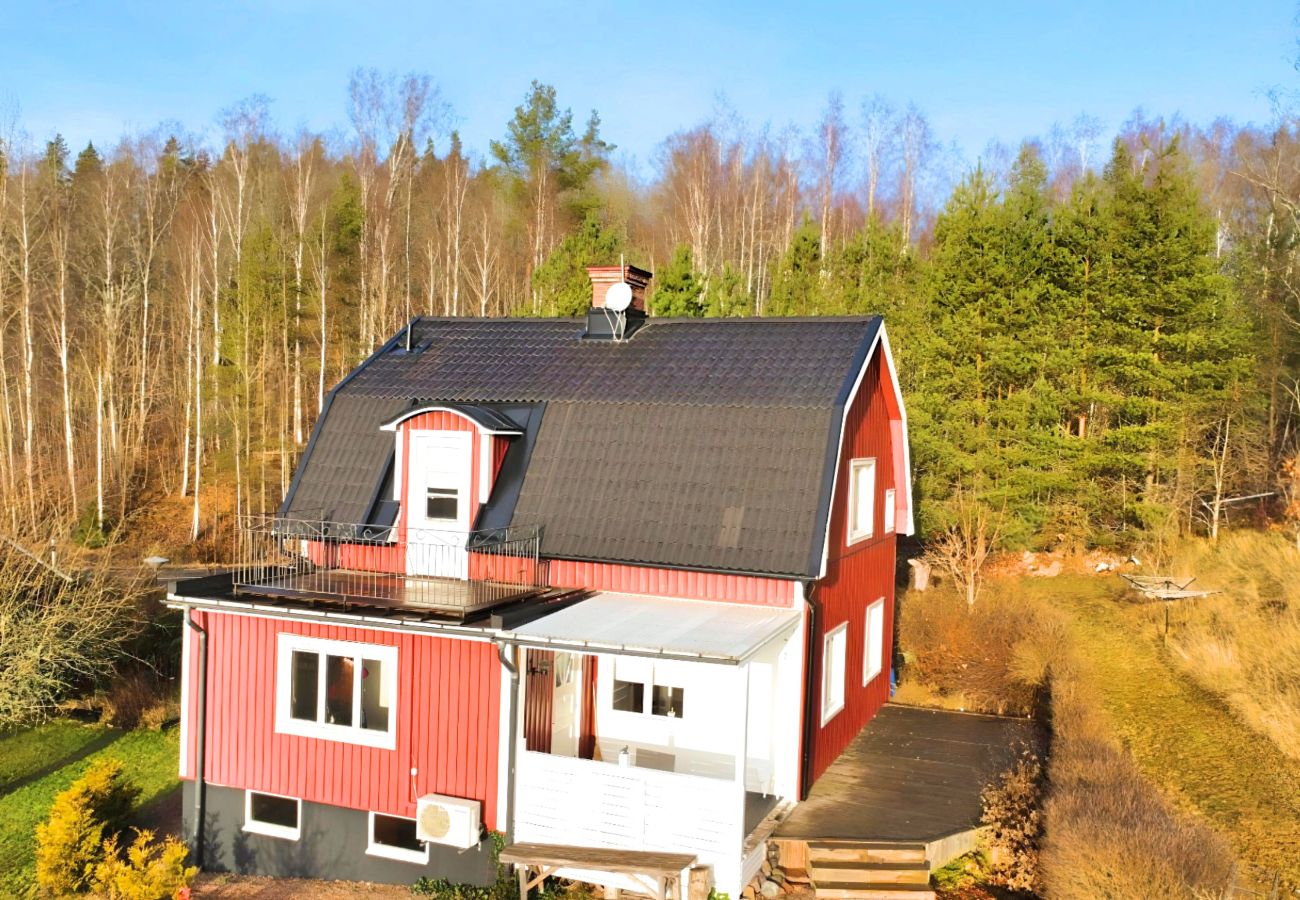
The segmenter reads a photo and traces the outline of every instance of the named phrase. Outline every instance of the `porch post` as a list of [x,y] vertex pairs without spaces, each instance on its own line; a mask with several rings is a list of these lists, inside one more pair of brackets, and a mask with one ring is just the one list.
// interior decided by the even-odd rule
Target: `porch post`
[[738,802],[738,820],[739,842],[738,851],[743,859],[743,847],[747,836],[745,826],[746,792],[746,774],[748,743],[750,669],[749,662],[739,665],[736,680],[740,695],[740,723],[735,762],[735,786]]

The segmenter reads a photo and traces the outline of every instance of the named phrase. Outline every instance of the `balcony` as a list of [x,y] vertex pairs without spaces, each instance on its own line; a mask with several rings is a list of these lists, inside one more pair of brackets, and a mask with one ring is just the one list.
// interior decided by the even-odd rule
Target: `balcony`
[[461,618],[542,589],[544,584],[539,559],[540,527],[524,526],[470,532],[406,527],[402,523],[386,526],[257,515],[240,517],[233,583],[235,594],[315,600],[353,606],[435,612]]

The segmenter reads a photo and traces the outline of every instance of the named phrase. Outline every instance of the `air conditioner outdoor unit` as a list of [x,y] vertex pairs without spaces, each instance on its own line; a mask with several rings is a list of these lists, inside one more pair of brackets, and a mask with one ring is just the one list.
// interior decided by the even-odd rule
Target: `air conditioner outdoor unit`
[[480,840],[481,805],[479,801],[434,794],[428,794],[417,799],[416,833],[419,840],[465,849],[478,845]]

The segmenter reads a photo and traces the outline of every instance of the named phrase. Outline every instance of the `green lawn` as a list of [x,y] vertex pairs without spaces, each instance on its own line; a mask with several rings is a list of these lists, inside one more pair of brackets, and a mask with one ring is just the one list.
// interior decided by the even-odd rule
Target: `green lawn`
[[1094,577],[1024,578],[1021,589],[1070,613],[1079,648],[1089,662],[1093,688],[1117,731],[1146,775],[1178,804],[1199,812],[1230,840],[1243,861],[1282,871],[1292,882],[1300,880],[1300,765],[1284,756],[1273,743],[1251,731],[1216,697],[1199,687],[1176,668],[1160,641],[1161,618],[1155,608],[1119,600],[1113,580]]
[[[122,732],[106,728],[59,721],[0,736],[0,896],[22,897],[31,891],[34,875],[35,826],[44,819],[55,796],[75,780],[96,759],[111,757],[123,762],[128,777],[142,789],[141,807],[177,786],[178,736],[176,730]],[[79,758],[88,749],[94,751]]]

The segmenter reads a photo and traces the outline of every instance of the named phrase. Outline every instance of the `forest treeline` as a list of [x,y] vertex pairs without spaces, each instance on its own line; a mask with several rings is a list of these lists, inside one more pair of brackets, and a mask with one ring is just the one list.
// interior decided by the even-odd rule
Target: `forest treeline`
[[497,140],[476,157],[448,127],[451,110],[429,78],[356,71],[349,86],[346,136],[277,132],[264,97],[242,101],[221,116],[219,141],[202,141],[166,127],[104,147],[69,148],[61,137],[33,141],[12,121],[0,137],[0,527],[28,542],[68,536],[93,543],[157,496],[189,497],[191,539],[211,528],[217,505],[248,513],[276,507],[329,387],[412,316],[579,315],[590,299],[583,266],[627,261],[654,270],[651,314],[685,316],[885,314],[908,405],[923,532],[969,561],[991,546],[1126,545],[1190,530],[1213,531],[1231,515],[1300,519],[1300,295],[1297,291],[1300,131],[1286,114],[1267,128],[1184,124],[1134,117],[1107,151],[1088,117],[1014,150],[992,145],[974,165],[956,163],[919,110],[872,97],[848,105],[837,92],[809,131],[753,129],[724,114],[666,137],[649,178],[618,163],[596,113],[577,123],[550,87],[534,82]]

